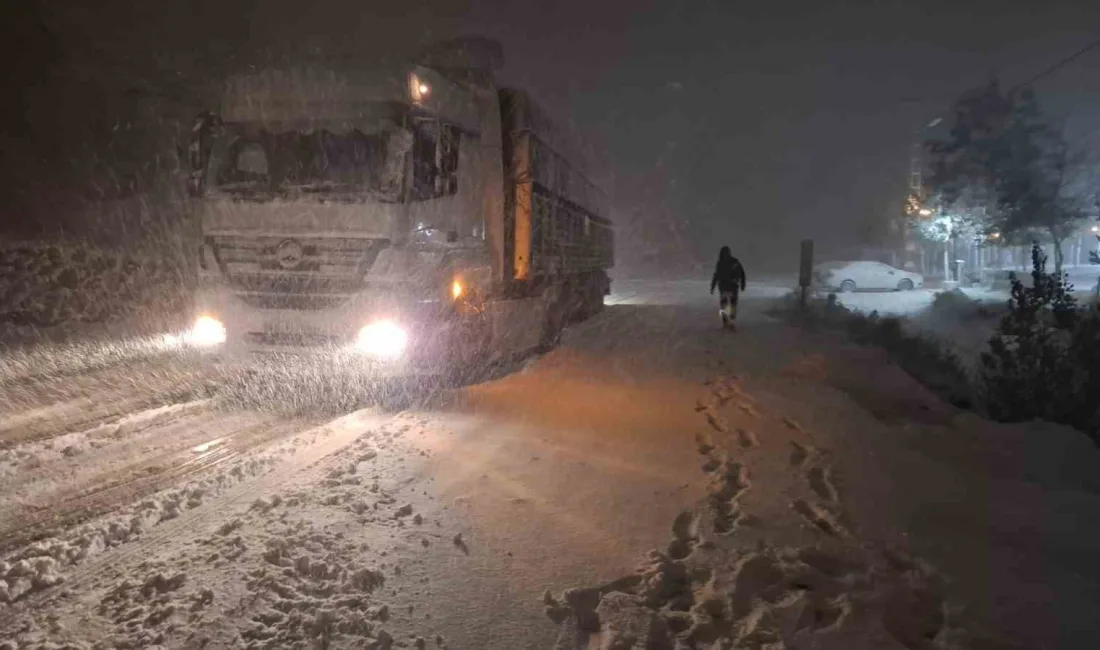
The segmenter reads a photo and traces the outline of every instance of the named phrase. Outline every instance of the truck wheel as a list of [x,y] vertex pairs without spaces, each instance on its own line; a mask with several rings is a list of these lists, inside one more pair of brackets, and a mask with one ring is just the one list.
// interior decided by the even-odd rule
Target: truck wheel
[[589,304],[587,310],[589,317],[594,316],[603,311],[604,307],[604,290],[598,276],[594,276],[590,282],[588,288],[588,300]]
[[591,274],[583,277],[575,287],[572,296],[576,306],[572,319],[573,322],[581,322],[590,318],[601,312],[604,306],[603,301],[603,287],[598,274]]

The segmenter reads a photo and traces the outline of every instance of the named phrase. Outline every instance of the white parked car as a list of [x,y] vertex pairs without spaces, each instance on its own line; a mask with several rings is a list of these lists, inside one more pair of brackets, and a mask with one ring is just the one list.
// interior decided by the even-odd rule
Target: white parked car
[[827,262],[814,267],[814,284],[822,288],[847,292],[861,290],[892,290],[907,291],[924,286],[924,279],[922,275],[893,267],[883,263],[871,261],[854,261],[850,262]]

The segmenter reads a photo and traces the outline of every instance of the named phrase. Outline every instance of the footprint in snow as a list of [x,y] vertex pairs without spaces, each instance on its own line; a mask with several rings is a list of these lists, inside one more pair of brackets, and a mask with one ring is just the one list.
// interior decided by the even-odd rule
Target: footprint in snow
[[713,473],[721,467],[722,461],[716,456],[708,454],[707,460],[705,460],[701,468],[704,473]]
[[684,511],[674,520],[672,528],[673,534],[673,539],[668,548],[668,553],[671,558],[681,560],[689,556],[696,546],[698,539],[698,518],[692,511]]
[[813,452],[813,448],[794,441],[791,442],[792,450],[790,457],[790,464],[796,468],[801,468],[809,458]]
[[709,499],[714,515],[714,526],[716,533],[725,534],[731,533],[744,518],[738,499],[751,485],[747,468],[739,463],[727,462],[723,464],[718,483],[712,489]]
[[793,431],[803,435],[812,441],[814,440],[813,434],[808,430],[804,428],[795,420],[787,416],[782,418],[783,424]]
[[747,449],[755,447],[759,445],[756,435],[750,430],[742,428],[737,429],[738,440],[740,447],[744,449]]
[[723,433],[728,431],[728,427],[720,416],[717,415],[712,412],[707,412],[706,417],[709,425],[717,432]]
[[838,498],[837,492],[832,482],[830,468],[826,467],[813,467],[808,471],[807,478],[810,486],[816,495],[824,501],[831,503],[837,502]]
[[819,506],[810,503],[802,499],[796,499],[791,506],[799,515],[809,523],[823,532],[833,537],[840,537],[845,536],[846,532],[842,525],[836,521],[834,517],[824,509]]
[[722,535],[726,535],[733,532],[741,521],[743,516],[740,506],[735,500],[723,500],[715,498],[711,500],[714,513],[714,528],[715,532]]
[[782,419],[783,424],[793,431],[800,433],[804,433],[804,430],[799,423],[788,416],[784,416]]

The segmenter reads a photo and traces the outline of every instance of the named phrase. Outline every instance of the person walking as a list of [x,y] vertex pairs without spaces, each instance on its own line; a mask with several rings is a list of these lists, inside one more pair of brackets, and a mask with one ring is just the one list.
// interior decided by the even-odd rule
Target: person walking
[[712,279],[710,291],[713,296],[716,287],[720,291],[720,311],[723,327],[733,327],[736,318],[739,293],[746,288],[746,275],[743,266],[739,260],[733,256],[729,246],[723,246],[720,250],[719,258]]

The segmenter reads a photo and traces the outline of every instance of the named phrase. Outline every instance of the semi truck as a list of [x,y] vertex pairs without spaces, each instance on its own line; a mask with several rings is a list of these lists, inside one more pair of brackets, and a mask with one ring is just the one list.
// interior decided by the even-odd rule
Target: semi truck
[[193,346],[219,355],[250,356],[259,353],[331,353],[358,360],[377,372],[403,374],[440,373],[503,360],[554,345],[566,324],[600,312],[610,288],[614,241],[605,193],[593,182],[579,139],[554,124],[524,90],[496,86],[503,53],[496,42],[471,37],[435,45],[414,58],[391,65],[342,68],[310,66],[256,70],[228,79],[219,110],[202,113],[194,124],[189,150],[189,187],[202,227],[193,322],[184,337]]

